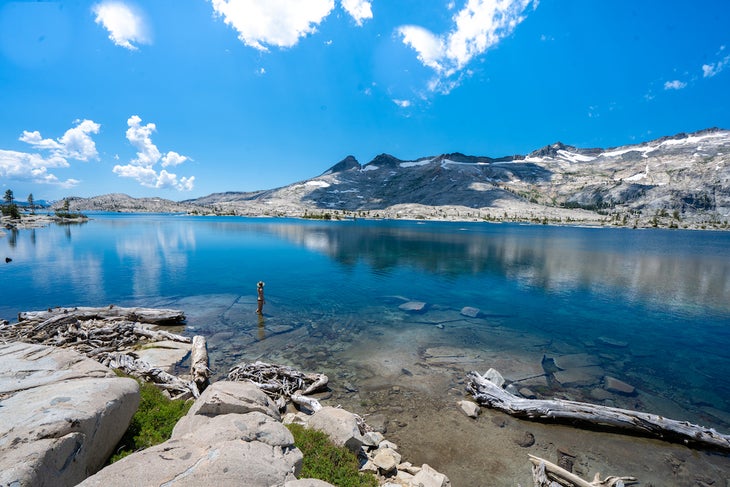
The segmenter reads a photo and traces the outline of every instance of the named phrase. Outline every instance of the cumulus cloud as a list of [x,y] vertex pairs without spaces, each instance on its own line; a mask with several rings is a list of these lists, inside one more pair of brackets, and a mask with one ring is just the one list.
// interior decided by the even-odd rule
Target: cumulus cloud
[[9,150],[0,150],[0,177],[10,179],[23,180],[46,184],[53,184],[68,188],[78,184],[79,180],[71,179],[61,180],[48,169],[69,168],[69,159],[84,161],[99,159],[95,144],[90,134],[99,133],[100,125],[90,120],[76,121],[76,126],[66,131],[63,136],[56,139],[44,139],[39,131],[24,131],[18,139],[30,145],[39,152],[33,153]]
[[355,21],[358,26],[362,26],[363,20],[372,19],[373,17],[371,2],[366,0],[341,0],[341,6]]
[[95,22],[103,26],[109,33],[109,38],[115,45],[123,47],[130,50],[136,50],[139,48],[134,44],[148,44],[152,42],[147,23],[141,10],[134,6],[121,1],[112,0],[108,0],[95,4],[92,8],[92,12],[96,15]]
[[688,83],[677,80],[671,80],[673,81],[668,81],[664,83],[664,89],[667,90],[680,90],[686,87]]
[[163,167],[172,166],[176,166],[185,162],[188,158],[173,151],[169,151],[166,155],[162,157],[162,161],[161,163]]
[[295,45],[299,39],[315,32],[317,27],[331,12],[334,8],[334,0],[211,0],[215,14],[222,17],[225,23],[235,29],[239,33],[238,37],[244,44],[262,51],[269,51],[268,46],[287,48]]
[[411,102],[409,100],[397,99],[393,99],[393,102],[397,105],[402,108],[407,108],[411,106]]
[[534,0],[468,0],[464,8],[455,13],[452,18],[454,26],[446,34],[438,35],[422,27],[413,25],[404,25],[397,29],[404,43],[414,49],[420,62],[436,72],[436,77],[429,85],[429,90],[447,93],[458,84],[458,76],[471,61],[512,33],[519,23],[525,19],[525,11],[532,4],[536,9],[538,2]]
[[164,156],[152,141],[151,136],[156,130],[156,125],[152,123],[143,124],[140,116],[134,115],[127,120],[128,128],[125,135],[128,140],[137,151],[135,158],[125,165],[114,165],[113,172],[119,176],[133,179],[139,182],[142,186],[161,189],[166,188],[172,188],[182,191],[188,191],[193,189],[195,177],[180,177],[163,169],[158,173],[154,166],[159,163],[162,167],[177,166],[190,159],[174,151],[168,151]]

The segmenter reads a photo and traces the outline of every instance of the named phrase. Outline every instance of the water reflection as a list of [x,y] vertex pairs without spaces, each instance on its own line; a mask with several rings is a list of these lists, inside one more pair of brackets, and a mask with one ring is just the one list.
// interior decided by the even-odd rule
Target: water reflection
[[360,262],[366,262],[376,274],[383,275],[400,266],[408,266],[436,274],[452,277],[489,274],[510,279],[524,286],[542,288],[552,293],[576,290],[617,293],[625,300],[649,299],[654,301],[688,303],[730,310],[730,260],[723,258],[729,245],[728,238],[723,235],[716,247],[703,248],[703,235],[696,232],[677,232],[671,233],[626,230],[551,228],[484,225],[445,229],[443,225],[397,226],[344,223],[322,225],[290,224],[260,225],[261,229],[286,239],[311,250],[325,254],[345,266],[353,266]]
[[184,273],[188,266],[188,254],[196,249],[195,233],[190,225],[181,225],[169,226],[161,226],[145,227],[142,231],[129,234],[125,233],[120,234],[116,241],[116,253],[120,260],[125,261],[132,273],[132,279],[134,295],[139,296],[148,296],[161,294],[162,272],[174,275]]
[[13,228],[9,230],[8,239],[8,243],[11,248],[15,248],[17,246],[18,230],[14,228]]
[[259,341],[263,340],[266,338],[265,327],[265,320],[263,315],[257,313],[258,321],[258,330],[257,337]]

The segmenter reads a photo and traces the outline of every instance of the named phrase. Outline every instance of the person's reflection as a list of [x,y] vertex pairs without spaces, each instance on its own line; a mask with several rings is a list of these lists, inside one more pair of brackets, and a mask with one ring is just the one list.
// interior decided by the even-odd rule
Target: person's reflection
[[258,318],[258,339],[260,340],[264,340],[266,336],[265,335],[265,322],[263,314],[257,314]]

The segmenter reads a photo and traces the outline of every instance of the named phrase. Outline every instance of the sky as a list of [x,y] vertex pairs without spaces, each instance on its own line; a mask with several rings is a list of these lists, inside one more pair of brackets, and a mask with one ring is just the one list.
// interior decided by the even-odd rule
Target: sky
[[453,152],[492,157],[527,153],[557,141],[580,147],[614,147],[711,127],[730,128],[730,1],[721,0],[195,0],[0,1],[0,191],[11,189],[19,201],[97,195],[120,192],[136,197],[155,196],[179,201],[218,192],[269,189],[317,176],[350,154],[364,164],[383,152],[407,160]]

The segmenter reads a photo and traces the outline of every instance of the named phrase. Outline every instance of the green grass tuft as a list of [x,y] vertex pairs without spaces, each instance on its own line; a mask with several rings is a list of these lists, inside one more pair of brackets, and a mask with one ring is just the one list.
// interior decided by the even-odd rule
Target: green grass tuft
[[186,414],[193,402],[178,400],[171,400],[152,384],[141,382],[140,387],[141,402],[138,409],[132,419],[131,424],[118,444],[114,454],[108,462],[112,463],[134,452],[163,442],[170,438],[173,429],[178,420]]
[[358,460],[356,456],[346,448],[335,446],[326,434],[322,432],[305,428],[297,424],[286,425],[293,434],[295,444],[302,452],[304,456],[302,470],[300,474],[300,478],[314,478],[328,482],[339,487],[378,487],[378,481],[372,473],[360,473]]

